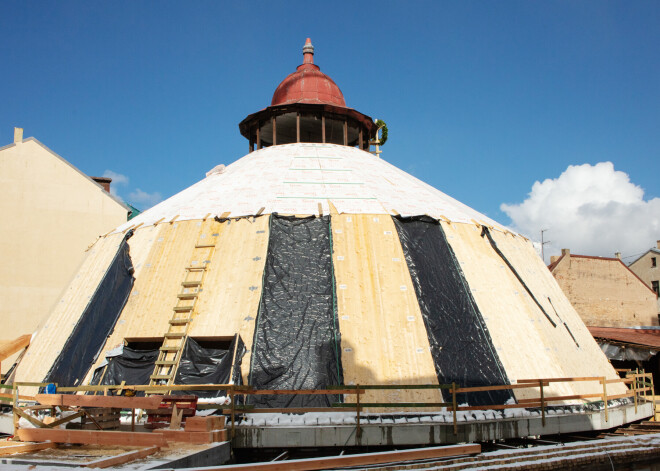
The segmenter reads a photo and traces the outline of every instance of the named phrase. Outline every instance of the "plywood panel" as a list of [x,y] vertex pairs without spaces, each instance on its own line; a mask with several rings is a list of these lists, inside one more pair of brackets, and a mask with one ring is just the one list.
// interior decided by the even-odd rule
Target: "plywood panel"
[[[539,302],[559,326],[555,329],[545,327],[546,335],[550,336],[555,347],[552,351],[556,361],[561,367],[563,377],[597,376],[606,376],[610,379],[616,379],[618,376],[573,307],[564,294],[552,275],[534,249],[530,242],[523,238],[493,230],[492,235],[499,248],[522,277]],[[621,384],[608,385],[609,394],[621,394],[625,392],[625,386]],[[570,334],[575,337],[578,347]],[[565,322],[568,329],[563,325]]]
[[[578,376],[593,376],[608,375],[610,371],[599,368],[600,358],[595,354],[584,354],[560,326],[553,327],[503,261],[493,249],[487,239],[480,236],[481,228],[475,225],[456,223],[451,224],[443,223],[449,242],[456,254],[474,297],[484,317],[494,344],[510,380],[514,382],[518,379]],[[553,383],[545,395],[564,395],[603,391],[597,383]],[[540,302],[542,293],[536,294],[540,281],[533,281],[528,269],[536,264],[536,255],[528,252],[517,259],[514,265],[521,276],[526,280]],[[526,390],[516,390],[516,397],[520,399],[539,394]],[[594,369],[582,368],[581,363],[589,364],[595,362]],[[589,374],[574,375],[567,373],[587,370]],[[548,305],[550,317],[554,315],[552,308]],[[497,234],[496,241],[504,243]]]
[[131,240],[131,256],[136,266],[135,283],[128,301],[116,325],[94,367],[87,373],[88,382],[94,369],[105,359],[105,352],[124,343],[124,338],[148,338],[163,337],[169,326],[168,322],[172,315],[172,308],[175,306],[185,272],[184,269],[190,261],[191,254],[202,230],[215,221],[187,221],[172,224],[166,223],[150,228],[139,228]]
[[[108,267],[114,258],[125,234],[118,233],[98,240],[88,253],[78,272],[73,279],[60,300],[55,306],[50,316],[36,334],[25,356],[18,367],[16,381],[40,382],[45,378],[51,367],[52,360],[57,357],[103,277]],[[25,390],[25,394],[32,394],[36,391]]]
[[190,335],[194,337],[214,336],[229,337],[239,332],[248,351],[242,362],[242,374],[245,382],[249,373],[250,357],[255,325],[262,289],[262,281],[269,236],[269,216],[263,216],[254,219],[250,218],[226,221],[220,224],[218,241],[215,253],[208,270],[203,293],[199,300],[198,313],[191,327]]
[[[337,304],[342,346],[342,363],[345,384],[437,384],[437,378],[429,347],[428,339],[419,306],[394,224],[389,215],[342,215],[332,214],[331,223],[333,242],[333,258],[336,282]],[[442,402],[440,394],[437,390],[422,390],[400,391],[386,391],[368,391],[362,400],[366,402],[392,402],[396,401],[417,402]],[[354,396],[347,396],[347,401],[354,401]]]

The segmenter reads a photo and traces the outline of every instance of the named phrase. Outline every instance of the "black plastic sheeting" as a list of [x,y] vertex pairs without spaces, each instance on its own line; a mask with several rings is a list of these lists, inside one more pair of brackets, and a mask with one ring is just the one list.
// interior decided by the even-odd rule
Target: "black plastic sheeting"
[[[339,350],[339,332],[336,321],[336,312],[334,299],[334,279],[331,252],[330,220],[328,216],[317,218],[303,218],[283,217],[272,214],[270,224],[270,234],[262,294],[255,332],[250,373],[250,384],[257,389],[323,389],[328,386],[343,384]],[[250,402],[265,407],[279,408],[292,407],[324,407],[340,401],[339,395],[272,395],[268,396],[250,396]]]
[[133,234],[132,230],[127,232],[122,241],[113,260],[109,266],[103,278],[79,319],[71,334],[43,382],[56,383],[60,386],[78,386],[97,357],[107,338],[113,330],[118,318],[126,303],[134,283],[134,270],[131,260],[127,241]]
[[529,295],[551,324],[555,327],[557,327],[557,325],[536,298],[530,289],[506,257],[500,250],[491,235],[489,230],[486,226],[482,226],[481,237],[487,236],[488,239],[491,246],[505,263]]
[[[91,384],[110,385],[120,385],[124,380],[127,385],[147,385],[154,370],[154,364],[158,357],[159,353],[159,349],[149,350],[139,350],[124,346],[120,355],[108,357],[106,366],[100,367],[95,371]],[[138,395],[144,395],[144,392],[138,392]],[[107,392],[111,394],[112,390]]]
[[[484,321],[453,251],[447,241],[444,231],[438,222],[428,217],[394,218],[400,240],[415,290],[426,329],[437,376],[440,384],[449,384],[454,382],[463,387],[473,387],[510,384],[496,352]],[[486,405],[503,404],[514,397],[509,390],[462,393],[457,394],[457,402],[473,405]]]
[[[238,385],[242,384],[240,369],[242,358],[246,351],[245,346],[240,336],[236,334],[228,349],[202,347],[198,342],[191,338],[187,339],[175,378],[175,384],[183,384],[187,385],[198,384],[227,384],[232,383]],[[205,398],[225,396],[227,392],[223,391],[181,391],[173,393],[192,394]]]
[[648,347],[632,345],[621,345],[610,343],[604,340],[598,339],[597,341],[601,349],[605,354],[609,360],[640,361],[648,361],[658,353],[658,350]]

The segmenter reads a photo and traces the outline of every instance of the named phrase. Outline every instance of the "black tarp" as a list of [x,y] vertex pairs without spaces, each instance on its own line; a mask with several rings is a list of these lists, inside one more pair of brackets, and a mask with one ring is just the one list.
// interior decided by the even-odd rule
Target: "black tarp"
[[[154,364],[158,357],[159,349],[147,350],[140,350],[124,346],[120,354],[115,356],[107,357],[107,365],[103,367],[99,367],[95,372],[92,380],[92,384],[108,385],[120,385],[124,380],[127,385],[147,385],[154,370]],[[138,393],[140,396],[144,393]]]
[[609,360],[632,361],[636,361],[643,362],[648,361],[658,353],[658,350],[654,348],[646,346],[630,344],[626,344],[610,343],[602,339],[596,339],[599,346]]
[[[470,387],[510,384],[496,352],[484,321],[453,251],[449,245],[441,225],[427,217],[395,218],[394,220],[415,290],[426,329],[437,376],[440,384],[456,383],[461,386]],[[458,402],[473,405],[503,404],[514,396],[509,391],[490,391],[486,392],[461,393],[457,395]]]
[[[227,384],[232,383],[238,385],[242,384],[240,372],[240,367],[245,350],[244,344],[240,336],[236,335],[227,349],[203,347],[194,338],[188,338],[184,347],[175,379],[175,384]],[[181,391],[182,394],[194,394],[200,397],[217,397],[226,395],[226,391]]]
[[127,241],[132,235],[134,231],[128,231],[120,244],[116,254],[77,323],[43,382],[56,383],[60,386],[78,386],[97,357],[107,338],[111,333],[120,314],[127,301],[134,282],[133,274],[134,270],[131,260]]
[[[310,218],[283,217],[272,214],[270,222],[270,236],[263,283],[263,289],[254,337],[250,374],[250,384],[258,389],[322,389],[328,386],[341,384],[342,376],[339,352],[339,333],[336,323],[336,312],[334,298],[334,276],[332,267],[330,225],[330,217]],[[250,401],[263,407],[324,407],[340,400],[339,396],[310,395],[250,396]]]

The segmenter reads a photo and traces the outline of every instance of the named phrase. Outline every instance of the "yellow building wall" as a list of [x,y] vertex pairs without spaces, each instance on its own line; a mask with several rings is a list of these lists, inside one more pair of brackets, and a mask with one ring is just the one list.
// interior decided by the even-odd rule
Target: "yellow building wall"
[[[126,221],[127,209],[109,195],[97,184],[35,140],[31,138],[0,149],[0,210],[3,220],[0,236],[0,299],[4,300],[0,307],[0,339],[12,339],[24,334],[32,333],[47,316],[84,259],[86,250],[99,236]],[[10,366],[12,358],[2,364],[3,372]]]
[[657,299],[654,293],[627,268],[619,260],[585,257],[566,254],[558,261],[552,272],[558,283],[587,326],[615,327],[658,326],[657,307]]
[[[629,266],[629,267],[645,284],[652,288],[652,281],[660,282],[660,253],[649,251]],[[660,315],[660,298],[657,298],[657,311]],[[655,258],[655,267],[652,262],[652,258]],[[660,242],[658,242],[658,246],[660,246]]]

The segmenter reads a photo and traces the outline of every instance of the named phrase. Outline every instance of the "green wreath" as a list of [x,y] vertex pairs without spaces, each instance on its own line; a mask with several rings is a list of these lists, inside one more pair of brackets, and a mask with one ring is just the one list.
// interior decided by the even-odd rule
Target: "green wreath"
[[[378,145],[382,146],[386,143],[388,136],[388,129],[386,124],[383,120],[379,119],[377,119],[375,124],[377,125],[378,129],[382,129],[381,138]],[[376,132],[376,136],[377,138],[377,134]]]

